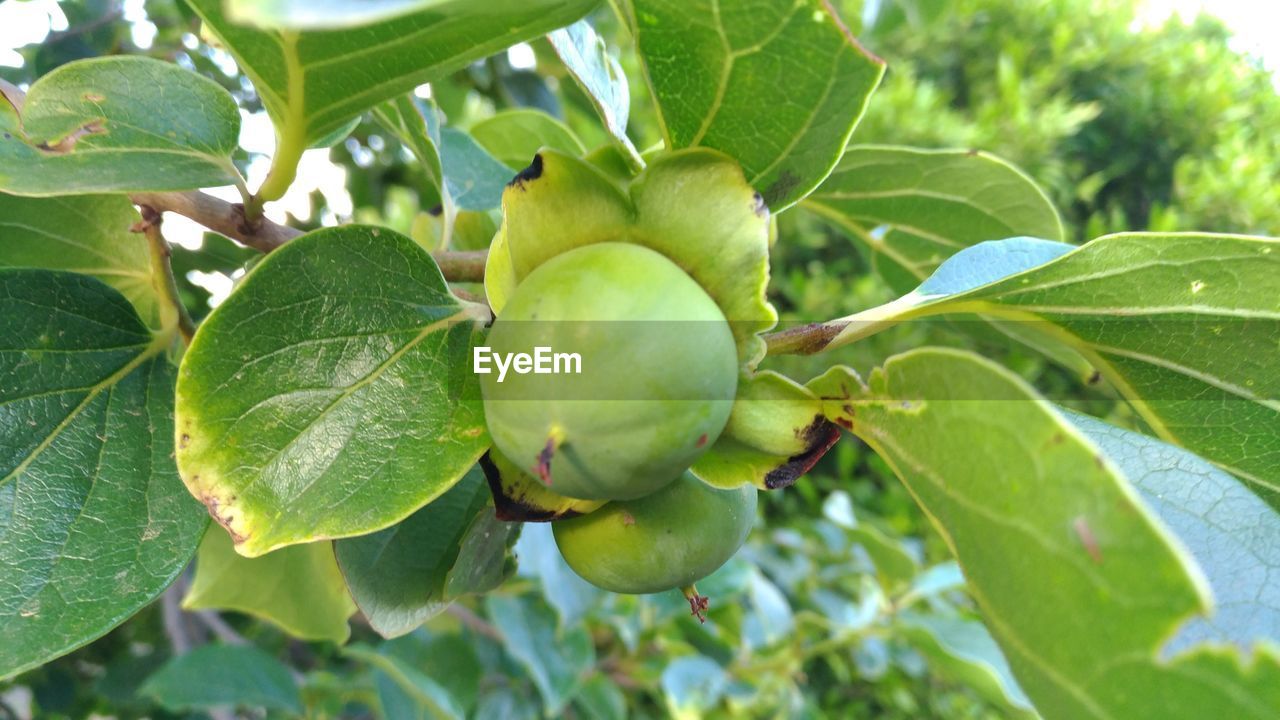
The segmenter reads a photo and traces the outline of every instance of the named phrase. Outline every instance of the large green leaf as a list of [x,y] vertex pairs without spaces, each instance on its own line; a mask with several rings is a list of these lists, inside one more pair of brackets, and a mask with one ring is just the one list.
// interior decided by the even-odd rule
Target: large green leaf
[[560,715],[585,682],[587,671],[595,664],[595,652],[590,635],[584,625],[557,629],[556,617],[552,610],[532,596],[513,597],[500,595],[488,595],[485,603],[490,619],[502,635],[505,649],[526,671],[542,697],[546,716],[552,717]]
[[226,0],[227,11],[233,21],[262,26],[301,29],[326,29],[358,26],[392,18],[418,10],[443,5],[448,6],[449,0],[330,0]]
[[235,101],[219,84],[175,65],[144,57],[104,57],[68,63],[39,78],[22,102],[0,96],[0,192],[37,196],[108,192],[177,190],[230,184],[240,178],[230,158],[237,146],[240,118]]
[[437,80],[465,65],[516,43],[529,40],[582,18],[599,0],[489,0],[485,2],[456,1],[356,28],[324,31],[278,31],[239,26],[230,21],[221,8],[222,0],[187,0],[189,4],[219,38],[253,82],[281,135],[310,145],[382,101],[407,92],[420,84]]
[[642,166],[639,153],[627,135],[626,131],[630,108],[630,94],[628,81],[618,61],[609,53],[604,41],[586,19],[550,33],[547,38],[568,71],[583,89],[602,119],[610,135],[636,166]]
[[[446,593],[446,583],[458,560],[467,531],[480,512],[492,513],[487,486],[480,469],[473,469],[457,485],[395,526],[365,536],[336,541],[335,553],[353,597],[373,628],[385,637],[393,637],[409,632],[446,607],[452,598]],[[496,561],[500,569],[504,553],[498,553]]]
[[857,433],[895,470],[942,533],[962,567],[986,621],[1024,689],[1044,718],[1273,718],[1280,710],[1280,653],[1267,641],[1254,646],[1250,660],[1228,645],[1198,645],[1170,658],[1162,653],[1165,643],[1186,622],[1211,611],[1210,590],[1197,564],[1140,499],[1120,466],[1011,372],[966,352],[931,349],[899,355],[873,374],[865,387],[852,372],[838,367],[809,386],[826,400],[830,415]]
[[1280,239],[1229,235],[1136,233],[1105,236],[1080,247],[1025,238],[981,243],[954,255],[917,289],[892,303],[828,324],[831,336],[825,347],[846,343],[893,323],[941,313],[971,313],[1016,322],[1023,330],[1075,349],[1124,394],[1158,435],[1217,463],[1248,482],[1273,505],[1280,508],[1280,360],[1276,340],[1280,335]]
[[171,455],[173,371],[162,355],[172,337],[153,337],[125,298],[96,279],[72,273],[40,270],[0,269],[0,480],[0,677],[41,664],[101,636],[156,597],[189,562],[208,519],[181,490]]
[[195,578],[182,603],[184,608],[243,612],[275,624],[291,635],[305,640],[328,640],[339,644],[345,642],[351,632],[346,621],[357,610],[346,589],[330,542],[321,542],[283,548],[258,558],[245,558],[237,553],[226,533],[215,527],[210,527],[199,547]]
[[1064,231],[1054,206],[1029,177],[998,158],[978,151],[952,150],[929,150],[883,146],[854,146],[847,149],[833,173],[802,205],[833,221],[869,252],[874,267],[897,291],[906,292],[925,279],[941,262],[957,251],[981,241],[1026,236],[1062,241]]
[[145,321],[154,326],[159,322],[156,293],[151,280],[149,252],[145,238],[128,230],[140,217],[125,197],[116,195],[89,195],[46,198],[28,198],[0,194],[0,267],[26,267],[65,270],[94,276],[117,290],[131,302]]
[[581,142],[567,126],[555,118],[539,110],[524,108],[516,108],[502,111],[473,125],[470,129],[471,134],[480,145],[494,157],[513,170],[519,170],[529,165],[537,151],[544,147],[549,147],[569,155],[580,156],[587,152]]
[[1280,515],[1230,475],[1189,452],[1141,434],[1116,427],[1090,417],[1063,410],[1064,415],[1119,465],[1145,501],[1184,544],[1204,571],[1214,596],[1215,614],[1186,623],[1165,649],[1166,653],[1180,651],[1193,644],[1207,641],[1233,643],[1245,651],[1259,638],[1280,639],[1280,560],[1274,553],[1280,546]]
[[175,712],[223,707],[261,708],[288,712],[294,715],[302,715],[304,711],[300,693],[287,667],[275,658],[252,645],[205,645],[170,660],[146,681],[140,690],[141,694],[153,698],[166,709]]
[[488,311],[453,298],[431,257],[410,239],[384,229],[346,226],[309,233],[273,252],[242,281],[235,292],[202,323],[182,362],[177,388],[178,466],[189,489],[231,533],[241,554],[252,557],[289,544],[367,534],[399,522],[455,484],[488,446],[476,378],[469,367],[472,344]]
[[824,0],[767,0],[752,3],[709,0],[634,0],[632,4],[638,47],[660,114],[668,147],[707,146],[734,157],[745,169],[748,183],[759,190],[772,211],[781,212],[816,188],[835,166],[884,71],[884,62],[864,51]]

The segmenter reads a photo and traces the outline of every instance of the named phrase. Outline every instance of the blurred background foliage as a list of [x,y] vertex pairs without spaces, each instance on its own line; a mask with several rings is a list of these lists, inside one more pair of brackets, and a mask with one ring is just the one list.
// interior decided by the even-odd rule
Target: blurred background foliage
[[[177,606],[184,579],[166,597],[97,643],[0,685],[0,717],[480,717],[745,717],[990,718],[1034,716],[972,608],[959,569],[890,469],[865,447],[846,437],[796,487],[762,496],[760,523],[743,553],[699,588],[713,599],[708,623],[696,623],[679,594],[626,598],[597,591],[576,578],[557,555],[547,526],[526,526],[516,548],[520,569],[497,594],[448,609],[410,635],[385,642],[356,616],[348,645],[294,641],[270,624],[239,614],[183,613]],[[1124,230],[1203,230],[1280,235],[1280,99],[1273,74],[1231,48],[1228,29],[1210,17],[1142,26],[1133,0],[846,0],[835,3],[866,46],[889,62],[889,71],[855,136],[855,142],[987,149],[1027,171],[1059,207],[1070,238],[1077,241]],[[73,59],[116,53],[145,54],[177,62],[225,85],[249,114],[261,109],[252,87],[225,53],[207,42],[190,10],[175,0],[61,2],[67,28],[21,50],[22,66],[0,68],[0,78],[22,85]],[[535,108],[563,121],[590,150],[607,142],[594,111],[545,41],[476,64],[431,87],[431,95],[454,127],[469,129],[503,109]],[[786,323],[840,317],[889,300],[892,294],[849,240],[814,216],[798,210],[779,217],[771,294]],[[310,216],[290,218],[300,229],[349,220],[386,224],[429,245],[438,241],[433,195],[408,153],[368,118],[328,154],[347,173],[348,213],[314,192]],[[892,353],[929,343],[964,344],[999,358],[1056,399],[1125,425],[1137,423],[1106,390],[992,334],[989,341],[964,339],[944,322],[921,322],[898,328],[821,358],[771,358],[767,365],[803,381],[837,361],[866,372]],[[207,312],[215,276],[230,284],[254,254],[209,234],[199,251],[174,248],[184,298],[197,317]],[[592,18],[632,78],[632,137],[641,149],[661,143],[661,135],[627,31],[606,8]],[[460,217],[455,246],[484,247],[497,217],[476,213]],[[244,167],[262,159],[244,149],[236,160]]]

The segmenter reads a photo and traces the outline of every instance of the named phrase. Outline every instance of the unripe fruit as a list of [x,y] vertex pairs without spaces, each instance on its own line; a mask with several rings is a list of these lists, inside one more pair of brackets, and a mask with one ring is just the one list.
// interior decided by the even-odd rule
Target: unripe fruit
[[574,498],[617,500],[642,497],[673,481],[717,439],[727,421],[737,386],[737,356],[733,335],[718,306],[682,269],[657,252],[634,244],[600,243],[568,251],[543,263],[521,281],[505,304],[486,341],[494,357],[549,348],[552,353],[576,353],[580,358],[580,374],[518,374],[510,371],[501,381],[497,372],[480,375],[487,422],[495,446],[524,471],[542,479],[554,492]]
[[718,569],[733,556],[746,540],[755,517],[758,491],[752,484],[729,490],[713,488],[688,473],[656,493],[637,500],[613,502],[587,515],[553,522],[553,533],[559,550],[571,568],[584,579],[602,589],[627,594],[653,593],[689,586]]

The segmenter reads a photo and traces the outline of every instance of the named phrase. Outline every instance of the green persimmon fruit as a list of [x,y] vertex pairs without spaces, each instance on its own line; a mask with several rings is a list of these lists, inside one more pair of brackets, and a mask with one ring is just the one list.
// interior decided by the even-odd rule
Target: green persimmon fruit
[[[494,366],[480,376],[486,419],[494,444],[502,454],[558,494],[580,499],[615,500],[642,497],[673,481],[717,439],[727,422],[739,378],[733,334],[718,306],[693,279],[659,252],[634,244],[599,243],[568,251],[547,261],[524,278],[512,292],[489,333],[487,345]],[[503,357],[534,354],[543,349],[543,373],[509,363],[505,377],[497,365]]]
[[732,489],[716,489],[686,472],[676,481],[650,495],[636,500],[612,502],[589,514],[553,523],[553,534],[562,556],[577,574],[595,586],[617,593],[637,594],[654,593],[689,586],[718,569],[734,555],[746,539],[755,518],[758,490],[751,484]]

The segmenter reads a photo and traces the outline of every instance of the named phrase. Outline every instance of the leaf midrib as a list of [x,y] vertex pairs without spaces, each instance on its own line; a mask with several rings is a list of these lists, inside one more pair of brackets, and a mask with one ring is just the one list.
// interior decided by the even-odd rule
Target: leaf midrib
[[164,350],[171,338],[171,332],[154,336],[151,343],[145,346],[141,352],[110,375],[92,386],[82,401],[74,407],[22,461],[8,474],[0,480],[0,486],[17,480],[43,452],[47,450],[60,435],[104,390],[110,389],[147,361]]

